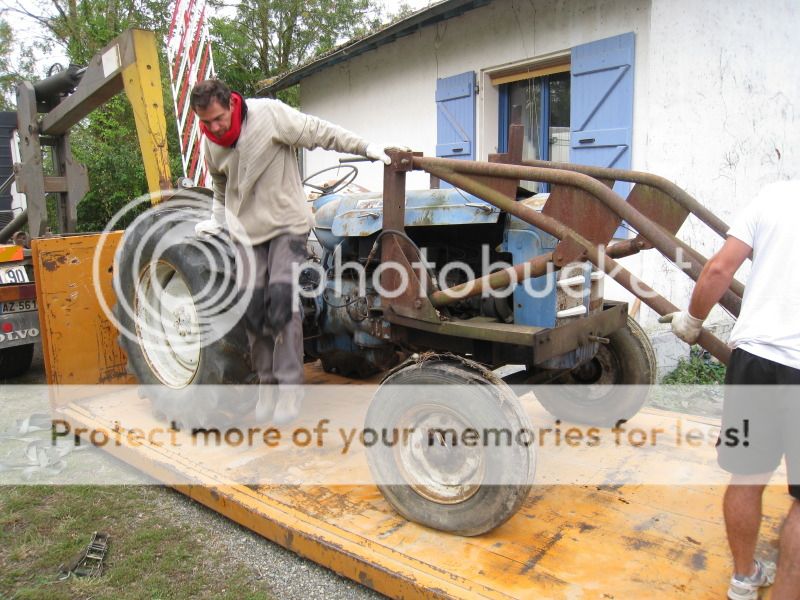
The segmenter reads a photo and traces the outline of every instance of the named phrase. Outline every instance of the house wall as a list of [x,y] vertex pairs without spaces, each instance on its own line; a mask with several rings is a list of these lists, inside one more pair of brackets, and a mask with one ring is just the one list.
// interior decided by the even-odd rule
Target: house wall
[[[377,142],[408,146],[434,156],[436,140],[436,110],[434,100],[436,79],[475,69],[480,86],[477,109],[477,159],[485,159],[497,145],[497,90],[488,82],[491,71],[564,52],[580,44],[631,31],[636,34],[633,146],[632,168],[661,174],[677,183],[727,221],[769,181],[800,176],[798,150],[788,141],[800,139],[800,79],[796,75],[793,35],[800,27],[800,10],[795,0],[703,0],[496,0],[492,4],[426,29],[307,78],[301,85],[301,109],[339,124]],[[626,259],[624,265],[681,307],[687,305],[692,282],[652,251]],[[653,334],[665,370],[688,348],[657,324],[653,313],[643,306],[638,319]],[[706,255],[713,254],[722,241],[701,224],[690,219],[679,235]],[[371,189],[381,189],[381,170],[378,166],[361,163],[359,183]],[[305,156],[307,174],[336,162],[336,155],[317,150]],[[726,331],[731,320],[717,309],[709,321]],[[408,187],[428,187],[427,175],[411,173]],[[626,299],[626,293],[613,283],[606,288],[609,296]]]
[[[800,23],[800,6],[792,0],[777,0],[766,3],[750,0],[694,2],[690,0],[652,0],[649,55],[648,121],[635,121],[634,127],[644,134],[645,152],[638,154],[633,167],[654,172],[674,181],[730,224],[738,210],[752,200],[764,185],[775,180],[800,177],[800,157],[796,140],[800,139],[800,79],[796,74],[793,39]],[[692,282],[657,256],[645,256],[641,268],[647,280],[659,282],[657,288],[681,308],[687,306]],[[678,234],[708,257],[717,250],[723,241],[692,218]],[[668,333],[654,336],[661,360],[668,365],[676,354],[684,353],[687,347]],[[732,320],[717,307],[708,321],[725,338]],[[653,325],[655,316],[645,308],[642,321],[651,331],[664,329]],[[736,276],[746,282],[747,264]]]
[[[435,155],[436,137],[436,109],[434,101],[437,79],[472,70],[476,71],[480,86],[477,111],[477,158],[485,160],[490,152],[497,152],[497,90],[487,82],[491,71],[559,53],[568,54],[572,46],[631,31],[637,34],[637,63],[647,60],[647,38],[649,27],[649,0],[549,0],[521,1],[497,0],[489,5],[425,29],[307,78],[301,84],[301,109],[332,121],[377,142],[411,147],[428,155]],[[336,156],[319,150],[306,155],[306,173],[336,163]],[[358,181],[371,189],[380,189],[382,170],[364,165]],[[409,187],[428,187],[428,178],[423,173],[409,175]],[[644,88],[636,81],[636,95]],[[641,144],[634,143],[634,155]],[[644,106],[644,102],[635,102],[635,106]]]

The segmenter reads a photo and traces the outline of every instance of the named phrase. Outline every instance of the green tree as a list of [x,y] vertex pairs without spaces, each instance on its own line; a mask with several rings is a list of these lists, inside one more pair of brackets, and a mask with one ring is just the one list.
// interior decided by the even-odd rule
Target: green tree
[[[257,92],[261,81],[282,74],[314,57],[329,51],[346,40],[363,35],[381,26],[381,10],[373,0],[243,0],[236,5],[234,18],[218,17],[210,19],[210,32],[214,48],[215,66],[219,76],[244,95],[251,96]],[[296,92],[288,92],[281,98],[292,104],[297,104]],[[216,2],[217,8],[224,8],[222,2]],[[219,14],[226,14],[226,9]]]
[[65,51],[70,60],[78,64],[85,64],[103,47],[115,37],[128,28],[135,27],[152,30],[163,35],[168,23],[173,0],[13,0],[7,10],[25,17],[37,23],[49,34],[49,38],[41,38],[38,43],[39,50],[46,51],[58,47]]
[[20,79],[29,77],[33,71],[35,63],[31,48],[22,46],[15,38],[11,27],[5,19],[0,18],[0,110],[14,110],[13,99],[15,95],[15,86]]
[[[103,229],[113,215],[129,201],[148,192],[133,114],[129,103],[123,95],[118,95],[94,111],[72,130],[72,148],[77,159],[88,166],[90,191],[78,205],[78,231],[95,231]],[[72,63],[84,65],[115,37],[131,27],[154,30],[158,38],[163,39],[169,22],[172,0],[50,0],[49,4],[18,4],[11,9],[37,22],[48,32],[51,43],[39,42],[39,53],[60,49],[66,53]],[[180,174],[181,167],[175,122],[169,110],[167,117],[171,164],[174,175]],[[166,57],[162,47],[161,65],[162,85],[166,95],[164,106],[171,107]],[[136,215],[132,213],[118,225],[123,226]]]

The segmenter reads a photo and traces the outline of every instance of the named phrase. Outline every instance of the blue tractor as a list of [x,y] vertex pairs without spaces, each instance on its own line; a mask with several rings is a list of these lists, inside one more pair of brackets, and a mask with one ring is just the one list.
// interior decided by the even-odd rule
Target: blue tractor
[[[368,447],[367,460],[377,485],[394,508],[410,520],[463,535],[477,535],[498,526],[515,513],[533,485],[535,446],[523,433],[535,431],[519,397],[530,392],[555,418],[597,427],[611,425],[637,414],[656,375],[656,358],[647,336],[628,314],[627,304],[603,299],[603,279],[612,277],[661,315],[676,308],[614,260],[654,247],[675,262],[682,243],[673,236],[691,212],[720,232],[726,229],[683,191],[655,176],[627,171],[520,161],[521,152],[491,156],[489,163],[430,158],[397,149],[385,171],[382,193],[340,193],[356,170],[331,184],[316,186],[321,195],[314,200],[315,226],[309,244],[315,255],[299,275],[306,358],[330,372],[362,378],[385,372],[366,415],[365,431],[410,431],[409,443]],[[155,324],[166,323],[163,338],[178,340],[153,352],[155,338],[121,340],[139,382],[160,384],[165,391],[152,398],[156,412],[180,423],[205,426],[233,413],[251,414],[252,397],[233,406],[230,393],[216,398],[192,393],[196,385],[252,382],[242,327],[233,318],[202,314],[201,291],[233,288],[229,269],[219,267],[232,253],[184,243],[193,233],[193,217],[188,213],[169,223],[163,215],[147,216],[128,229],[118,251],[117,295],[131,305],[164,301],[155,289],[173,296],[169,307],[155,307]],[[155,242],[144,248],[144,263],[158,264],[150,287],[126,257],[137,250],[143,230],[158,230],[151,238],[171,248],[170,236],[177,248],[154,261]],[[421,168],[451,187],[406,192],[405,173]],[[193,319],[227,331],[209,344],[192,343]],[[481,436],[481,432],[519,433],[501,452]],[[727,348],[706,331],[699,341],[724,362]],[[521,179],[550,183],[548,194],[533,194],[517,187]],[[688,275],[697,278],[705,258],[687,248]],[[636,182],[626,202],[611,190],[615,179]],[[611,243],[623,217],[638,235]],[[734,312],[741,297],[723,299]],[[160,211],[181,213],[180,205]],[[510,141],[521,138],[512,128]]]

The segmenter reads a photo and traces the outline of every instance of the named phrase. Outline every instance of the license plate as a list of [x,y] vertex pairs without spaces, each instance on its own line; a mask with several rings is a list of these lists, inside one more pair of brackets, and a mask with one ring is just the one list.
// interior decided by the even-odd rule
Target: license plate
[[0,314],[5,314],[19,312],[24,312],[37,310],[37,305],[36,300],[28,299],[30,300],[23,300],[6,302],[0,303]]
[[22,266],[15,266],[13,267],[0,267],[0,283],[7,284],[13,284],[28,283],[29,281],[25,268]]

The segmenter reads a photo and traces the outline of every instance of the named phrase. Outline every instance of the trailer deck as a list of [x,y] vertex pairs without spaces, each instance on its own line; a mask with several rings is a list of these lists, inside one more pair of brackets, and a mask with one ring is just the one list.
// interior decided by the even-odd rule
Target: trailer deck
[[[729,560],[721,514],[721,485],[537,485],[518,514],[490,534],[472,538],[454,536],[411,524],[393,512],[374,485],[242,485],[240,474],[258,461],[265,448],[248,449],[248,455],[207,452],[201,458],[186,449],[191,447],[189,433],[179,432],[176,445],[142,443],[138,447],[107,445],[107,451],[160,481],[172,482],[178,473],[199,483],[172,485],[179,491],[271,540],[360,583],[395,598],[466,597],[509,598],[542,597],[577,598],[668,598],[689,593],[695,598],[718,598],[729,578]],[[150,414],[149,402],[129,392],[71,403],[57,409],[61,417],[88,429],[111,429],[123,406],[127,421],[145,430],[164,425]],[[774,485],[767,490],[760,554],[772,554],[789,501],[784,486]],[[566,461],[540,453],[536,479],[568,481],[582,461]],[[630,422],[642,428],[665,427],[675,414],[648,408]],[[636,468],[644,455],[632,447],[614,464],[605,464],[609,476]],[[317,363],[306,368],[310,383],[342,384],[348,380],[324,373]],[[697,459],[697,448],[690,453],[664,457],[664,469],[675,468]],[[352,463],[332,457],[319,466],[325,469],[353,469]],[[683,416],[684,423],[713,424],[709,419]]]
[[[267,459],[265,447],[250,448],[244,453],[193,452],[187,432],[180,432],[177,445],[158,443],[104,445],[104,449],[159,481],[169,483],[184,494],[269,539],[343,575],[394,598],[671,598],[690,593],[693,598],[719,598],[728,581],[730,565],[721,512],[722,485],[632,485],[630,475],[648,467],[688,476],[701,470],[706,481],[721,480],[712,445],[655,448],[656,457],[630,444],[599,462],[590,447],[561,452],[537,450],[537,483],[521,510],[502,526],[480,537],[460,537],[424,528],[399,517],[363,475],[367,466],[339,456],[316,455],[317,468],[334,472],[352,469],[341,481],[360,481],[360,485],[243,485],[243,472]],[[118,234],[113,234],[98,258],[99,288],[93,287],[92,261],[97,244],[97,235],[34,240],[36,281],[48,384],[70,386],[75,398],[61,396],[52,402],[55,415],[87,430],[110,430],[122,414],[128,426],[146,430],[165,425],[153,417],[148,401],[138,397],[135,386],[99,396],[83,393],[71,384],[131,383],[113,326],[102,317],[98,297],[113,303],[110,276]],[[780,483],[766,490],[759,556],[775,555],[780,525],[791,500]],[[716,423],[712,420],[645,408],[628,426],[650,431],[667,430],[676,420],[706,428]],[[310,384],[351,385],[350,380],[324,373],[317,363],[307,366],[306,379]],[[533,399],[523,401],[533,423],[553,421]],[[559,484],[582,479],[598,484]],[[353,391],[368,392],[369,385],[353,386]]]

